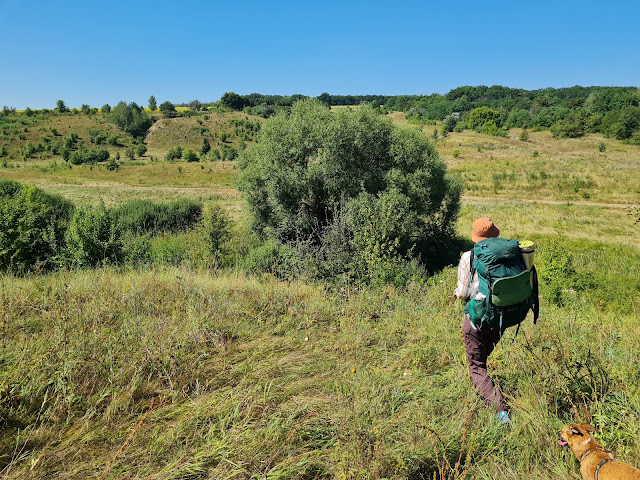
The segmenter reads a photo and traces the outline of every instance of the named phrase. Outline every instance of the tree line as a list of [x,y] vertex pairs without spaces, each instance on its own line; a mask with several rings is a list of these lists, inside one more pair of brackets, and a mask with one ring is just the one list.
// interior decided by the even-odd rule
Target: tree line
[[[601,132],[608,136],[640,144],[640,90],[636,87],[585,87],[579,86],[533,90],[518,89],[496,85],[491,87],[483,86],[464,86],[453,89],[446,94],[385,96],[381,95],[331,95],[325,92],[314,98],[329,106],[359,105],[367,104],[384,112],[391,111],[403,111],[409,120],[416,123],[426,123],[445,122],[445,132],[456,130],[473,129],[498,136],[510,128],[529,128],[539,130],[551,130],[555,137],[578,137],[588,132]],[[301,95],[282,96],[253,93],[245,96],[227,91],[216,104],[227,108],[265,116],[270,116],[302,99],[311,98]]]

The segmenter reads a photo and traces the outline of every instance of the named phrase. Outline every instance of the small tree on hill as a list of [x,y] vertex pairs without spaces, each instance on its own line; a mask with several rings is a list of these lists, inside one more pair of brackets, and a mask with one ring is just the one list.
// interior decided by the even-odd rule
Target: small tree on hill
[[475,129],[479,129],[484,125],[492,122],[498,127],[500,127],[502,123],[502,115],[497,111],[485,106],[479,108],[473,109],[469,114],[467,122],[469,128]]
[[135,137],[144,137],[144,136],[152,123],[148,114],[139,106],[134,101],[128,105],[123,101],[120,101],[111,111],[109,119],[123,130]]
[[176,116],[177,114],[174,104],[168,101],[164,101],[159,107],[159,109],[165,117],[172,118]]
[[195,99],[191,101],[188,103],[190,110],[194,111],[195,112],[199,111],[202,105],[202,104],[199,100]]
[[211,149],[211,147],[209,141],[205,138],[203,138],[200,149],[200,152],[201,156],[205,156]]
[[151,111],[155,111],[157,109],[157,105],[155,96],[151,95],[148,100],[148,104],[149,108]]
[[136,154],[140,157],[144,156],[147,151],[147,146],[143,143],[141,143],[136,146]]
[[224,106],[228,108],[239,111],[249,104],[248,103],[245,98],[233,92],[227,92],[220,98],[220,103]]
[[56,108],[55,109],[57,113],[61,113],[68,112],[69,110],[66,106],[63,100],[57,100]]

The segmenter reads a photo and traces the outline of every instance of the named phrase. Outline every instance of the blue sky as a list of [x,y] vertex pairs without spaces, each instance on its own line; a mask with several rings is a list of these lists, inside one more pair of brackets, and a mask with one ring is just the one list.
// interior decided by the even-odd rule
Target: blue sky
[[327,92],[333,94],[440,94],[462,85],[500,85],[529,89],[579,85],[640,86],[640,0],[580,1],[401,1],[232,1],[85,1],[0,0],[0,106],[51,108],[62,98],[69,107],[113,105],[122,100],[146,105],[151,94],[160,102],[216,101],[227,91],[286,95],[297,93],[314,96]]

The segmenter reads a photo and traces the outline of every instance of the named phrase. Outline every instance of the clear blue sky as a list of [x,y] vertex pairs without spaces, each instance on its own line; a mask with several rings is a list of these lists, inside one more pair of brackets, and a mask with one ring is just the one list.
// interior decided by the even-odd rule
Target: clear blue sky
[[529,89],[579,85],[640,86],[640,0],[446,1],[326,0],[320,3],[301,0],[193,1],[131,0],[98,1],[0,0],[0,106],[51,108],[62,98],[69,107],[113,105],[122,100],[146,105],[151,94],[160,102],[216,101],[227,91],[287,95],[297,93],[316,96],[325,91],[332,94],[440,94],[462,85],[499,85]]

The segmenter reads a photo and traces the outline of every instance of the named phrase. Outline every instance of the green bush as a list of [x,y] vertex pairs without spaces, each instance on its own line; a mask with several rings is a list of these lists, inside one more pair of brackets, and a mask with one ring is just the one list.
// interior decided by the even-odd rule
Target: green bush
[[170,149],[166,155],[166,157],[165,157],[167,161],[173,161],[182,158],[183,153],[182,148],[181,146],[177,146],[175,147]]
[[502,117],[501,113],[488,107],[484,106],[485,107],[474,108],[469,114],[466,121],[469,127],[469,128],[478,130],[488,124],[493,123],[496,127],[500,127],[502,122]]
[[566,302],[569,293],[584,289],[585,284],[583,279],[576,271],[572,254],[570,253],[571,249],[561,240],[556,239],[544,243],[536,249],[536,265],[539,273],[542,295],[549,301],[557,305],[561,305]]
[[94,164],[100,162],[105,162],[110,159],[110,155],[108,151],[104,149],[94,149],[96,150],[91,150],[75,151],[70,153],[69,161],[74,165],[89,164]]
[[147,147],[145,144],[141,143],[136,146],[136,154],[140,157],[144,156],[145,155],[147,151]]
[[186,162],[198,162],[199,160],[197,154],[193,151],[189,149],[186,149],[183,154],[183,157]]
[[152,241],[150,235],[146,234],[142,235],[125,234],[123,237],[122,246],[122,252],[125,265],[131,265],[136,266],[150,264],[153,258],[152,253]]
[[145,110],[134,102],[127,105],[124,101],[120,101],[117,106],[112,109],[109,114],[109,120],[121,128],[125,132],[130,134],[134,137],[144,137],[152,122]]
[[225,144],[222,144],[221,149],[221,154],[222,160],[231,161],[235,160],[238,156],[238,154],[237,150],[230,146]]
[[554,138],[576,138],[580,137],[584,135],[584,125],[581,121],[567,120],[561,120],[551,125],[551,131]]
[[73,204],[59,196],[48,194],[33,186],[20,184],[9,180],[0,179],[0,269],[23,273],[38,267],[51,268],[56,263],[63,244],[64,234],[73,211]]
[[[397,127],[365,106],[358,109],[332,112],[316,99],[295,103],[290,115],[280,114],[264,123],[260,141],[241,156],[240,188],[246,193],[252,216],[252,228],[260,236],[297,248],[305,247],[307,257],[323,259],[323,245],[338,230],[344,233],[342,242],[354,242],[345,249],[346,257],[337,271],[354,269],[366,238],[371,251],[380,258],[388,254],[393,258],[410,259],[419,254],[421,248],[435,238],[450,235],[459,207],[460,185],[446,175],[446,167],[439,157],[433,145],[418,129]],[[340,228],[333,226],[336,221],[342,222]]]
[[181,266],[181,265],[193,268],[208,266],[211,264],[211,256],[206,244],[206,240],[199,230],[192,230],[187,232],[173,233],[162,233],[154,237],[150,238],[151,248],[151,259],[154,264]]
[[248,273],[254,273],[267,272],[282,278],[289,278],[297,273],[298,252],[289,246],[280,243],[274,240],[267,240],[267,241],[250,249],[242,261],[242,266]]
[[116,159],[113,158],[109,160],[109,161],[106,165],[106,169],[109,171],[116,171],[118,170],[120,166]]
[[202,211],[202,220],[203,228],[207,238],[211,253],[217,256],[220,254],[224,245],[231,238],[231,221],[222,208],[212,202],[208,202],[204,207]]
[[157,203],[147,200],[131,200],[111,210],[110,214],[114,222],[118,224],[120,229],[137,235],[145,234],[155,234],[161,232],[175,232],[184,231],[194,226],[200,221],[202,214],[202,204],[192,200],[183,198],[175,201],[163,203]]
[[109,263],[117,263],[123,258],[122,249],[121,231],[108,213],[103,204],[96,207],[86,206],[76,209],[65,237],[69,262],[78,266],[97,266]]

